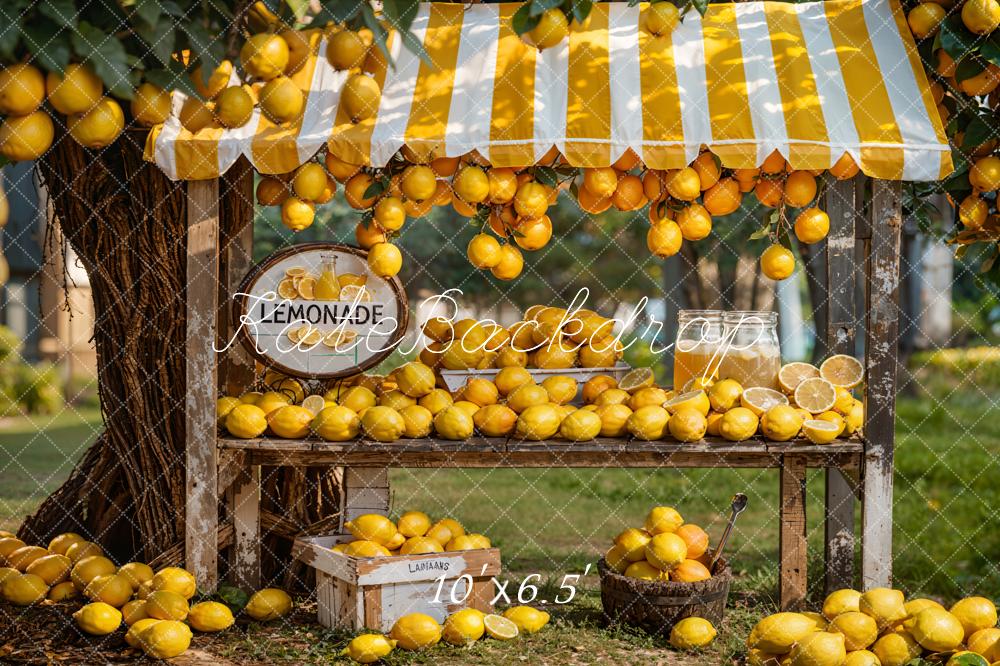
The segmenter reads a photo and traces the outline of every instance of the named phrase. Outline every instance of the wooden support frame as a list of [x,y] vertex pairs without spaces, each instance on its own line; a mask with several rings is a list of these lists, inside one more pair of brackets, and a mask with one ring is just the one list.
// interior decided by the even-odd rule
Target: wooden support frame
[[867,263],[866,351],[865,356],[866,385],[864,430],[866,447],[863,470],[862,555],[862,588],[890,587],[892,575],[892,525],[893,472],[898,320],[899,315],[898,294],[902,220],[901,205],[901,187],[900,182],[873,180],[869,213],[871,237],[868,242]]
[[808,560],[806,510],[806,462],[803,457],[794,455],[783,456],[780,477],[779,587],[780,606],[784,610],[800,610],[804,607],[807,593],[807,564]]
[[217,326],[219,267],[219,180],[190,181],[187,185],[187,207],[188,229],[187,236],[186,331],[186,379],[187,385],[185,427],[186,500],[185,509],[185,564],[196,578],[199,589],[213,592],[218,583],[218,474],[215,407],[217,388],[217,368],[215,347]]

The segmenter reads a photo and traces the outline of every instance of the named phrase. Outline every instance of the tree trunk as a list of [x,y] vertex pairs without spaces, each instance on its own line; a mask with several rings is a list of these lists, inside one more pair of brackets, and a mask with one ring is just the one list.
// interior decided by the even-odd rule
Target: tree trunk
[[[94,342],[98,360],[98,386],[105,429],[66,480],[22,525],[18,534],[33,543],[45,543],[60,531],[78,531],[99,544],[116,560],[156,560],[158,564],[179,563],[183,555],[185,490],[185,425],[186,199],[184,183],[171,183],[156,166],[142,159],[145,132],[126,132],[115,144],[97,153],[86,151],[67,136],[60,137],[38,166],[65,240],[76,252],[88,273],[94,296],[95,320]],[[286,538],[299,527],[337,512],[336,478],[325,469],[308,469],[299,474],[279,474],[264,503],[289,510],[276,520],[274,532]],[[224,241],[236,235],[246,215],[233,212],[239,202],[223,200],[220,235]],[[263,550],[274,555],[277,568],[287,564],[287,544],[272,541]]]

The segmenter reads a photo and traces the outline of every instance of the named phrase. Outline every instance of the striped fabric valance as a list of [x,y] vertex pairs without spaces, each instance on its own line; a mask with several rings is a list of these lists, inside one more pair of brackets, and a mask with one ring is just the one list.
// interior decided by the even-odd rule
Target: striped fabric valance
[[[589,22],[560,45],[541,52],[523,42],[512,30],[511,18],[520,4],[422,4],[412,27],[433,65],[402,47],[401,39],[389,39],[394,66],[383,66],[373,74],[384,90],[377,116],[354,125],[339,106],[340,91],[349,73],[334,70],[325,59],[325,38],[319,30],[311,34],[316,55],[292,77],[307,93],[305,112],[297,122],[277,127],[256,111],[249,124],[239,129],[206,128],[194,135],[181,127],[175,114],[151,137],[148,155],[173,179],[215,178],[244,154],[263,173],[288,173],[326,145],[336,156],[354,163],[382,166],[405,144],[420,158],[461,155],[475,150],[496,166],[523,166],[534,163],[555,146],[573,166],[607,166],[631,148],[650,169],[682,168],[706,145],[730,168],[754,168],[776,149],[797,169],[826,169],[847,151],[869,176],[886,179],[937,180],[952,171],[950,150],[926,76],[897,0],[834,0],[807,3],[753,2],[711,5],[704,18],[691,10],[673,33],[657,39],[640,28],[641,5],[630,7],[625,3],[595,3]],[[184,96],[175,92],[175,109],[179,109]]]

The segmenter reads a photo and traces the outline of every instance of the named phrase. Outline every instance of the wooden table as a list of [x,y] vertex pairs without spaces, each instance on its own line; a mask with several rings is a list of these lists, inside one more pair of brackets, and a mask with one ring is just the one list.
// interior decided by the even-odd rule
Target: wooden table
[[864,447],[861,441],[849,441],[821,447],[803,440],[779,444],[756,439],[735,443],[714,437],[694,443],[654,442],[609,438],[580,443],[559,441],[530,442],[512,439],[479,437],[460,441],[427,438],[384,443],[362,440],[339,443],[310,440],[252,439],[219,439],[219,488],[235,487],[227,496],[227,513],[234,517],[233,576],[240,584],[255,585],[260,579],[259,483],[261,466],[345,466],[342,522],[366,512],[389,512],[388,468],[668,468],[751,468],[780,470],[780,597],[782,608],[797,608],[804,602],[807,589],[806,474],[808,468],[837,469],[846,478],[856,478],[863,463]]

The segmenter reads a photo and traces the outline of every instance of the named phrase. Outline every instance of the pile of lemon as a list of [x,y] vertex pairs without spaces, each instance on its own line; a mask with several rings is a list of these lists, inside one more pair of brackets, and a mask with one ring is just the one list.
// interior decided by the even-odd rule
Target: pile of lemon
[[389,655],[396,647],[410,651],[418,651],[428,649],[443,641],[454,646],[469,646],[485,636],[502,641],[512,640],[523,634],[532,634],[541,630],[550,620],[549,614],[529,606],[519,606],[506,609],[503,614],[487,614],[472,607],[460,610],[448,616],[443,625],[431,616],[421,613],[411,613],[400,617],[394,624],[388,636],[378,633],[364,633],[352,639],[342,654],[359,663],[373,663]]
[[659,506],[651,509],[647,515],[642,528],[629,527],[617,535],[612,546],[605,555],[604,559],[609,568],[625,576],[650,581],[698,582],[710,579],[712,575],[708,567],[712,558],[709,550],[710,540],[708,534],[696,524],[686,523],[675,507]]
[[437,370],[455,370],[524,367],[544,369],[597,368],[612,368],[623,357],[624,349],[615,332],[615,321],[588,309],[569,310],[565,308],[533,304],[525,310],[523,319],[505,327],[492,322],[461,319],[453,322],[439,317],[429,319],[421,329],[428,340],[420,355],[420,361]]
[[[234,616],[227,605],[214,601],[189,602],[196,594],[196,580],[190,572],[178,567],[166,567],[156,571],[142,562],[130,562],[119,566],[106,556],[100,546],[75,533],[63,533],[53,538],[47,547],[29,545],[9,532],[0,532],[0,593],[5,601],[22,607],[44,602],[73,602],[82,596],[89,601],[72,614],[80,630],[95,636],[113,634],[124,623],[127,627],[125,639],[129,646],[141,649],[149,656],[165,659],[179,655],[189,648],[193,629],[200,632],[218,632],[234,624]],[[292,599],[280,589],[267,588],[253,594],[243,611],[252,619],[263,621],[279,618],[292,610]]]
[[755,666],[903,666],[924,655],[936,654],[942,664],[949,666],[988,666],[1000,661],[1000,631],[997,627],[997,610],[993,602],[981,597],[971,597],[960,600],[947,609],[938,602],[924,598],[906,600],[902,591],[885,588],[876,588],[863,593],[852,589],[834,591],[825,600],[821,612],[783,612],[766,617],[754,627],[747,639],[747,665]]
[[333,550],[352,557],[364,558],[408,555],[491,548],[491,542],[485,535],[476,533],[467,533],[462,524],[452,518],[444,518],[435,522],[424,512],[412,510],[402,514],[396,522],[380,514],[363,514],[344,524],[355,540],[336,545]]

